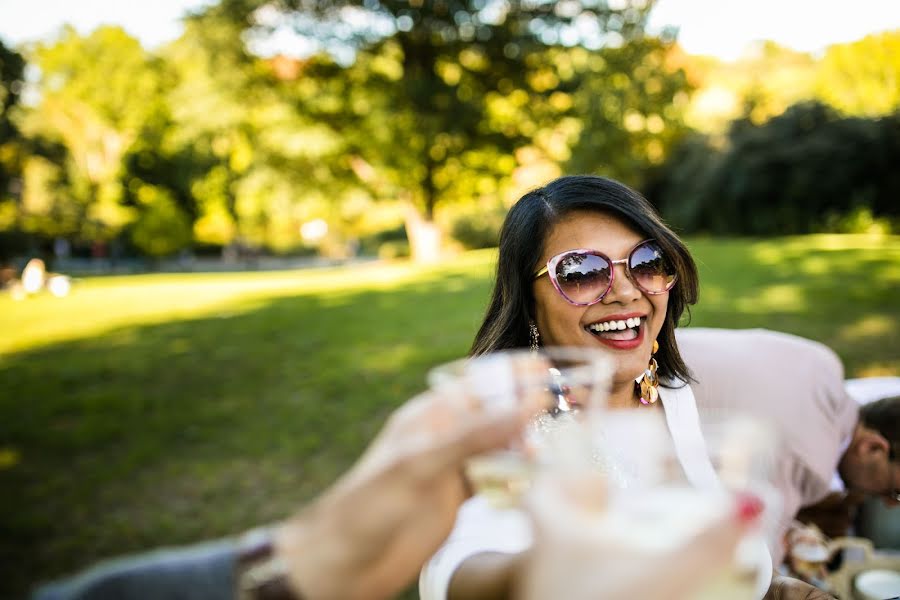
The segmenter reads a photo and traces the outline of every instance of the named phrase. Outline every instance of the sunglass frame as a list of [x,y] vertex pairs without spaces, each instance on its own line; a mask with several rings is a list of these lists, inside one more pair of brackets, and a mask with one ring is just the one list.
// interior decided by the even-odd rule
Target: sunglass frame
[[[546,265],[535,273],[533,278],[537,279],[546,273],[549,277],[554,288],[566,301],[575,306],[590,306],[600,302],[606,296],[613,285],[615,276],[615,265],[623,263],[626,275],[630,281],[644,293],[650,295],[657,295],[665,293],[671,290],[679,279],[676,271],[672,280],[664,290],[658,291],[651,291],[646,289],[632,276],[630,263],[635,252],[642,247],[649,243],[657,244],[657,249],[665,256],[655,239],[649,238],[638,243],[631,249],[626,257],[618,260],[612,260],[605,254],[597,250],[582,248],[568,250],[553,256],[547,261]],[[607,261],[610,265],[610,277],[606,289],[594,300],[587,302],[577,302],[568,297],[563,291],[557,280],[556,268],[563,259],[574,254],[586,254],[599,257]]]

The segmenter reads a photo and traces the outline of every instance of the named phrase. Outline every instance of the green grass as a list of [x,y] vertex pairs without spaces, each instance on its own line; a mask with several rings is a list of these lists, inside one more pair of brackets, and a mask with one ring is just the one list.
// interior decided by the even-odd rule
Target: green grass
[[[161,545],[181,544],[230,533],[283,516],[324,487],[352,462],[394,407],[423,388],[428,366],[465,354],[480,320],[490,288],[495,252],[481,250],[434,267],[390,264],[301,272],[165,275],[96,278],[80,281],[66,300],[43,295],[21,302],[0,298],[0,598],[21,595],[32,583],[88,564],[100,558]],[[823,341],[840,353],[851,376],[900,373],[900,237],[813,236],[762,241],[697,239],[691,243],[702,277],[701,303],[693,310],[693,325],[781,329]]]

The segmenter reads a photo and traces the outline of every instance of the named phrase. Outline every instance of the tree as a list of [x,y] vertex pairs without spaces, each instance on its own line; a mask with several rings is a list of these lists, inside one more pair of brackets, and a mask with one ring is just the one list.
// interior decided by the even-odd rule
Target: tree
[[0,40],[0,241],[0,255],[6,254],[4,233],[15,229],[17,225],[18,207],[17,197],[21,194],[21,178],[24,155],[23,141],[20,133],[12,120],[12,113],[18,103],[23,84],[24,58],[18,53],[8,48]]
[[856,42],[828,47],[817,69],[817,97],[847,114],[863,116],[875,116],[887,114],[900,109],[900,30],[867,36]]
[[[254,48],[290,33],[320,55],[309,60],[295,87],[316,89],[315,97],[306,96],[299,109],[337,134],[341,144],[334,172],[349,167],[376,197],[404,197],[419,210],[408,224],[411,240],[437,238],[416,232],[433,230],[436,206],[461,197],[497,196],[503,183],[510,181],[516,168],[515,151],[531,148],[530,157],[545,154],[558,163],[566,160],[581,131],[572,94],[595,73],[568,59],[579,45],[587,56],[605,47],[625,47],[643,37],[650,2],[498,2],[482,0],[389,1],[353,0],[290,2],[228,0],[207,10],[203,18],[228,17],[242,28]],[[628,79],[631,65],[615,64],[621,76]],[[420,246],[413,251],[420,258],[432,252]],[[570,65],[561,69],[557,59]]]
[[675,151],[649,195],[667,218],[682,229],[721,234],[778,235],[846,228],[842,224],[875,219],[896,220],[900,215],[896,199],[900,193],[900,178],[895,165],[900,146],[900,113],[875,119],[842,116],[833,108],[817,102],[795,104],[782,114],[758,126],[749,117],[734,121],[724,144],[697,137],[689,139]]
[[[92,239],[111,239],[137,217],[136,207],[129,205],[125,177],[125,158],[131,147],[142,135],[148,122],[160,119],[165,110],[163,98],[164,83],[160,63],[145,52],[138,42],[117,27],[102,27],[83,38],[74,29],[66,28],[56,43],[37,47],[33,60],[41,75],[37,83],[41,103],[24,120],[27,133],[49,147],[64,148],[64,153],[55,152],[32,156],[26,166],[26,197],[31,198],[22,209],[32,231]],[[47,231],[48,223],[59,223],[59,215],[70,215],[63,230]]]
[[199,18],[188,18],[183,36],[161,52],[174,82],[167,96],[173,121],[162,145],[183,168],[186,188],[194,210],[193,236],[198,243],[225,246],[234,243],[247,247],[264,248],[277,252],[293,250],[302,243],[299,232],[302,223],[327,214],[343,190],[324,156],[330,156],[339,145],[335,132],[296,108],[305,96],[316,97],[318,89],[294,86],[291,72],[302,67],[300,61],[288,61],[287,65],[249,55],[240,43],[240,25],[212,11]]

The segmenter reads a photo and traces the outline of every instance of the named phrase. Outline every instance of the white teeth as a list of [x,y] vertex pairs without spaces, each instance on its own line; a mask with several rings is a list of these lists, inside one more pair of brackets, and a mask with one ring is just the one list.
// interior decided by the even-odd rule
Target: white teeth
[[641,322],[641,317],[635,317],[624,320],[615,320],[591,324],[588,328],[595,332],[623,330],[640,326]]

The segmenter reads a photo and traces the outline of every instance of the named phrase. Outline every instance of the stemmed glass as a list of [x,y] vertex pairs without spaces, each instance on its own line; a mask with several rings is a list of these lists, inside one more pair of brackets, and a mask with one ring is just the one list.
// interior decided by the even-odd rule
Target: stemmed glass
[[515,403],[526,403],[540,408],[519,439],[504,449],[473,458],[467,463],[466,474],[475,489],[496,507],[515,507],[529,487],[537,469],[572,462],[587,462],[590,456],[589,439],[582,424],[584,415],[600,410],[604,406],[609,389],[613,365],[608,355],[601,350],[582,348],[548,347],[536,352],[525,350],[511,350],[458,360],[435,367],[427,374],[430,387],[440,392],[463,395],[470,399],[472,410],[487,411],[503,409]]
[[738,546],[730,569],[711,582],[696,600],[710,600],[723,597],[751,599],[762,596],[768,586],[772,574],[771,549],[778,542],[775,538],[781,511],[781,498],[773,483],[778,449],[778,440],[773,427],[758,418],[736,412],[717,423],[704,425],[703,432],[708,454],[725,494],[747,494],[759,500],[763,506],[763,511],[754,528],[747,532]]
[[735,415],[703,429],[705,446],[692,448],[701,455],[706,454],[711,462],[703,482],[696,473],[690,483],[681,465],[661,411],[639,410],[611,410],[591,415],[590,428],[594,467],[605,475],[607,486],[607,501],[604,520],[607,535],[615,535],[630,552],[650,556],[677,548],[705,526],[734,508],[736,496],[747,495],[762,502],[764,511],[756,526],[747,533],[738,546],[730,567],[710,577],[693,598],[699,600],[718,598],[750,599],[763,596],[772,572],[766,537],[773,533],[780,506],[778,496],[770,482],[775,458],[775,443],[771,430],[752,418]]

